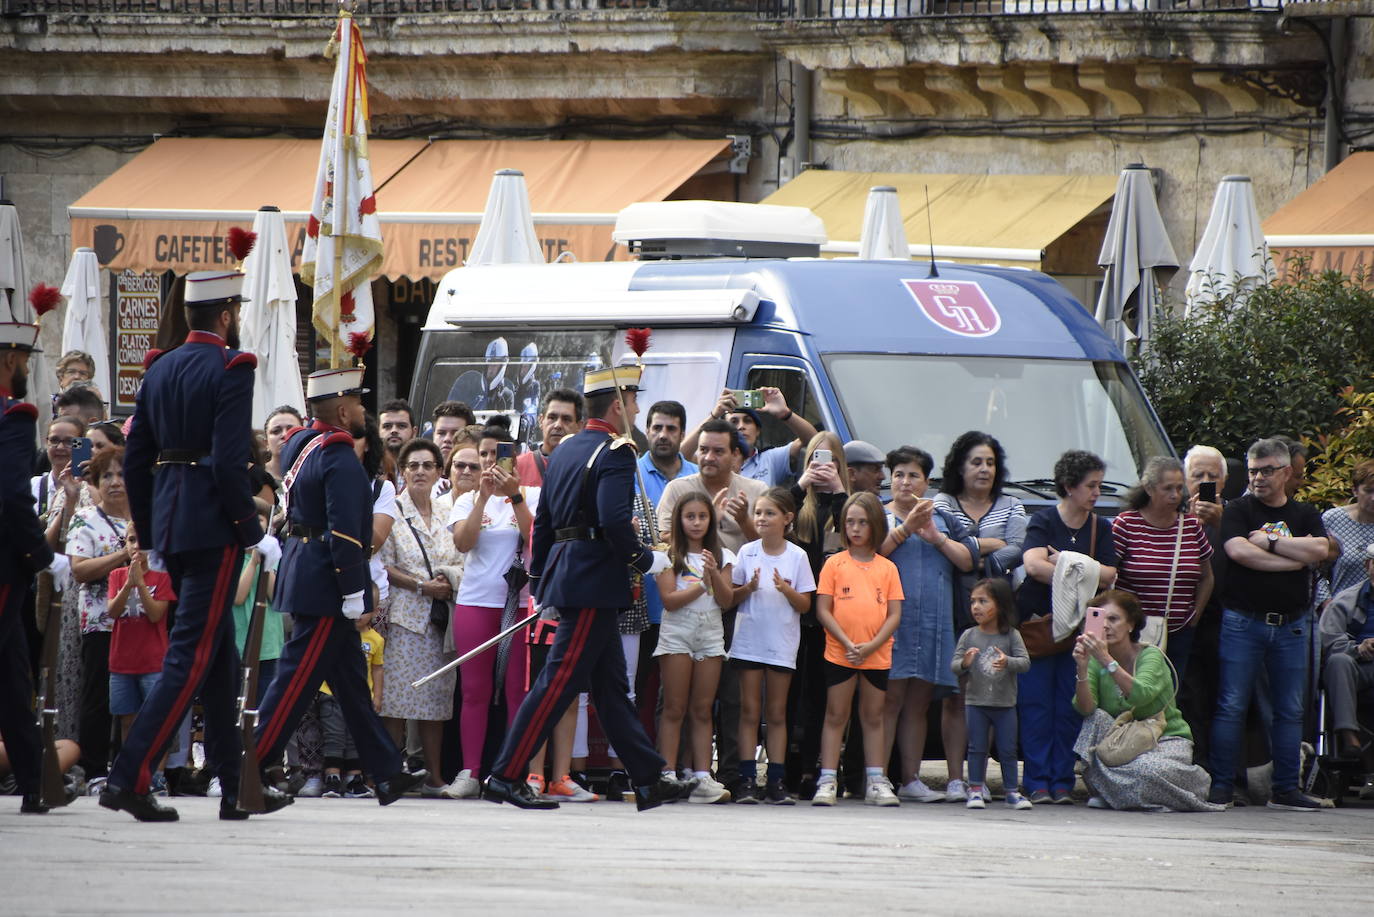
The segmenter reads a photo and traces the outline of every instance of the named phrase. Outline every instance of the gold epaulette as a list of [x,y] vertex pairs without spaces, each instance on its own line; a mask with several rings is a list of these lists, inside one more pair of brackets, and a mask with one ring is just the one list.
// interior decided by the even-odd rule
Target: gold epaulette
[[636,455],[638,454],[633,438],[627,435],[622,434],[611,439],[609,446],[612,450],[620,448],[624,446],[629,446]]

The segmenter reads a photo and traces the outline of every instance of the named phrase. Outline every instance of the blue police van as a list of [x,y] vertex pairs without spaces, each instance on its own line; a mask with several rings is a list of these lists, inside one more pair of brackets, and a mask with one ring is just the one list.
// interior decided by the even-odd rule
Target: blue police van
[[[873,261],[818,258],[825,230],[806,209],[700,201],[635,205],[623,213],[614,235],[640,257],[637,261],[455,268],[440,283],[423,332],[411,402],[425,417],[444,399],[464,400],[480,414],[508,413],[529,445],[539,438],[535,417],[541,394],[554,387],[577,387],[584,369],[626,357],[625,328],[651,326],[640,409],[662,398],[683,402],[691,425],[706,417],[723,389],[780,388],[792,408],[819,427],[887,449],[912,443],[940,460],[959,433],[977,428],[995,435],[1007,450],[1010,480],[1029,504],[1052,500],[1052,465],[1065,448],[1090,449],[1107,462],[1105,494],[1122,493],[1149,456],[1174,453],[1126,358],[1067,290],[1045,274],[1023,269],[914,261]],[[790,434],[770,419],[762,435],[764,446],[786,441]]]

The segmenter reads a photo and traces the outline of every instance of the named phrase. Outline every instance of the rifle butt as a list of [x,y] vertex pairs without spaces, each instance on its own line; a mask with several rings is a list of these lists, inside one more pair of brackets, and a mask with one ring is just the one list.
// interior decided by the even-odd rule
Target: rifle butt
[[258,755],[250,729],[244,729],[244,751],[241,762],[237,808],[253,814],[262,814],[267,811],[261,776]]
[[60,807],[68,805],[71,801],[68,797],[59,758],[55,746],[53,717],[45,713],[42,734],[42,755],[40,785],[40,793],[42,804],[52,807]]

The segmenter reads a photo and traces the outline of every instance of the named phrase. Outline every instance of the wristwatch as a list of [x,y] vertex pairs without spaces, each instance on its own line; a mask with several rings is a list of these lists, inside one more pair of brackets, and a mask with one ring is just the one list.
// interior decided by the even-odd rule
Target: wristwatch
[[1278,533],[1271,531],[1267,533],[1268,543],[1268,549],[1270,553],[1276,553],[1276,547],[1279,537]]
[[517,493],[508,498],[512,506],[518,505],[524,502],[525,498],[523,494],[517,491]]
[[1118,662],[1116,660],[1112,660],[1105,666],[1107,673],[1114,675],[1120,667]]

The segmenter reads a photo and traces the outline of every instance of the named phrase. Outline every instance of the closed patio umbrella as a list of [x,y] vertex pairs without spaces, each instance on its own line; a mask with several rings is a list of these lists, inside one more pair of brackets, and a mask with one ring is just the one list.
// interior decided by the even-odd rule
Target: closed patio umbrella
[[266,206],[257,211],[252,228],[258,238],[243,264],[244,277],[243,292],[248,301],[242,308],[240,331],[243,350],[254,353],[258,361],[254,387],[252,419],[255,425],[265,423],[269,412],[279,405],[290,405],[299,409],[304,407],[304,396],[296,347],[296,290],[291,261],[291,251],[282,214],[276,206]]
[[861,233],[858,258],[864,260],[910,260],[910,251],[905,231],[896,188],[891,186],[876,186],[871,188],[866,203]]
[[1139,163],[1123,168],[1117,187],[1108,226],[1098,261],[1107,270],[1095,317],[1120,348],[1132,339],[1148,340],[1155,311],[1159,306],[1158,269],[1177,268],[1179,263],[1168,237],[1158,206],[1149,169]]
[[546,261],[534,227],[528,192],[523,172],[511,168],[495,171],[481,222],[469,256],[464,263],[468,266],[508,264],[541,264]]
[[101,273],[98,258],[92,248],[83,247],[77,249],[73,255],[61,288],[62,295],[68,299],[62,335],[61,351],[81,350],[91,355],[95,362],[94,382],[106,403],[114,400],[109,369],[110,363],[107,328],[102,319],[103,308],[100,284]]
[[[38,320],[27,298],[27,292],[30,288],[27,278],[22,231],[17,207],[10,201],[0,197],[0,322],[33,322]],[[43,406],[50,403],[56,380],[52,371],[58,356],[47,352],[57,345],[54,337],[44,345],[45,335],[40,331],[39,345],[44,352],[30,357],[28,401],[40,407],[40,419],[46,419],[49,410]],[[39,437],[45,436],[45,424],[39,423]]]
[[1261,226],[1250,177],[1242,175],[1229,175],[1219,183],[1209,219],[1198,247],[1190,264],[1190,273],[1186,288],[1187,314],[1205,304],[1228,302],[1234,306],[1242,306],[1253,290],[1274,281],[1276,272]]

